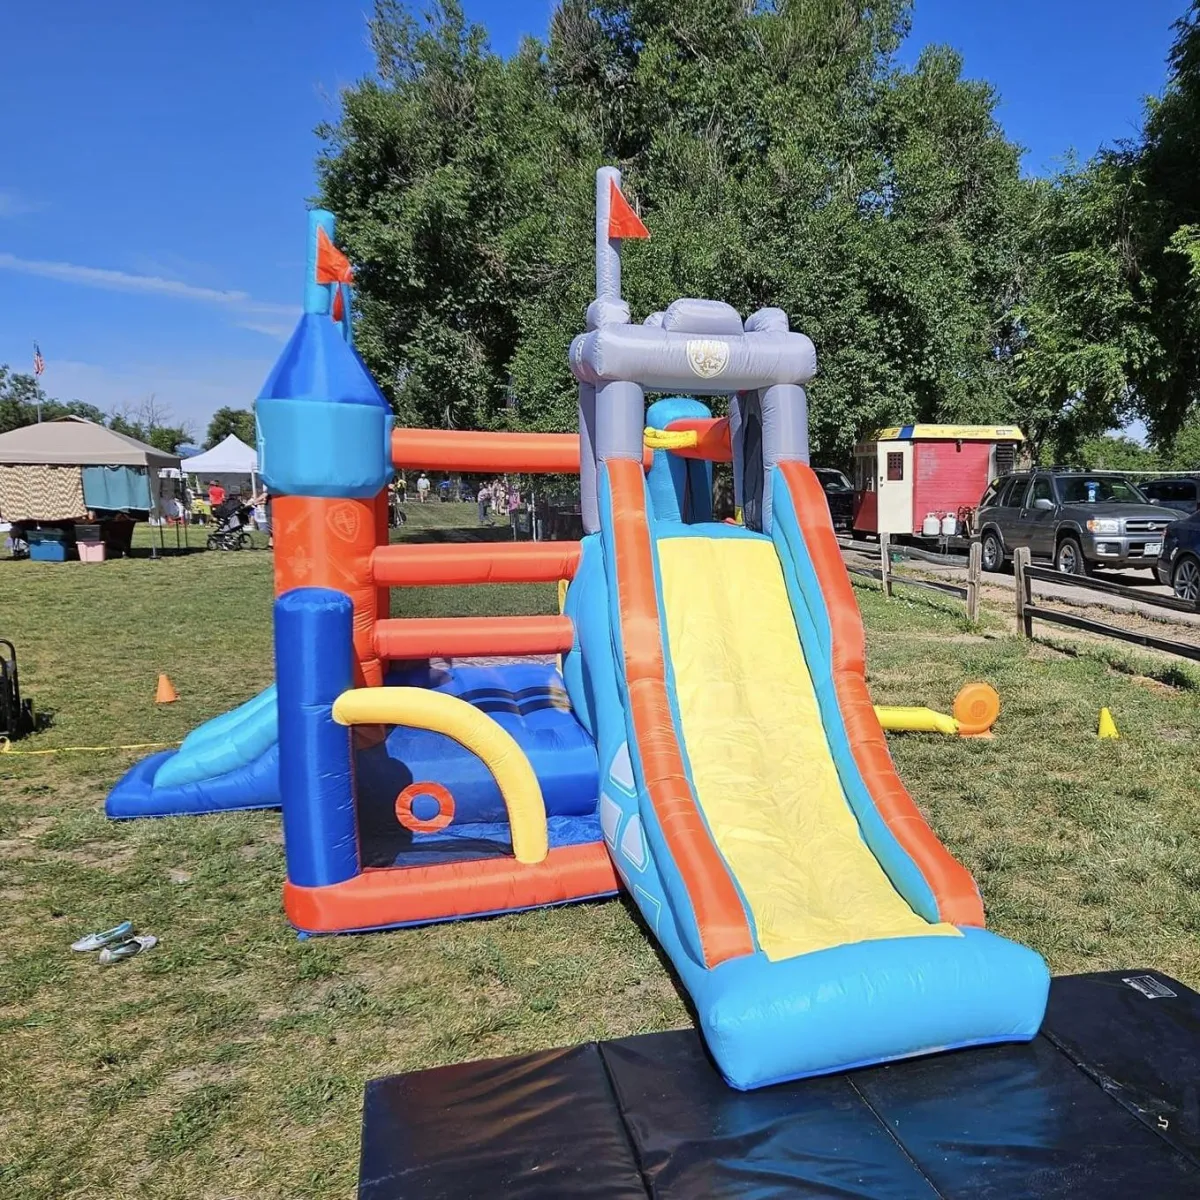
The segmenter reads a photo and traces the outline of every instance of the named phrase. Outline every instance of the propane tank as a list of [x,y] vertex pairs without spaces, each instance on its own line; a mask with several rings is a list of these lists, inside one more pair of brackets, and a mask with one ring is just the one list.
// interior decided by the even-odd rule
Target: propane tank
[[928,537],[938,537],[941,527],[941,523],[938,516],[934,513],[928,513],[924,519],[922,525],[922,535]]
[[956,514],[948,513],[941,519],[940,530],[942,536],[951,537],[955,535],[957,531],[958,522]]

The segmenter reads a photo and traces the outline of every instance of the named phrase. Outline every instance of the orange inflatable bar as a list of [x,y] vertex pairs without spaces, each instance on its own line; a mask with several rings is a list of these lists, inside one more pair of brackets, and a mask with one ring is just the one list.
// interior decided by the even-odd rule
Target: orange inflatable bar
[[[475,473],[512,472],[562,474],[580,474],[579,438],[577,434],[436,430],[400,428],[393,430],[391,438],[392,465],[414,468]],[[651,452],[644,453],[643,466],[648,470],[652,460]]]
[[548,655],[563,653],[571,649],[574,641],[574,629],[570,618],[559,615],[516,617],[468,617],[393,619],[377,622],[374,633],[374,650],[380,659],[403,660],[442,657]]
[[374,552],[371,561],[372,576],[376,584],[391,587],[466,585],[470,584],[554,582],[574,578],[582,550],[578,542],[471,544],[410,544],[378,547]]
[[306,932],[327,933],[426,922],[528,908],[614,894],[619,888],[611,859],[603,843],[553,847],[541,863],[524,866],[511,857],[439,864],[422,867],[369,869],[341,883],[318,887],[302,887],[286,881],[284,889],[284,907],[291,924]]
[[969,871],[951,855],[923,818],[896,771],[865,683],[865,640],[861,619],[830,519],[825,495],[814,473],[802,463],[789,461],[780,464],[828,611],[832,636],[832,671],[838,702],[855,761],[877,809],[892,833],[919,868],[936,897],[940,920],[956,925],[984,927],[985,919],[979,892]]
[[513,471],[518,472],[578,474],[580,469],[579,437],[575,434],[553,434],[436,430],[399,428],[393,430],[391,443],[392,461],[397,466],[477,473]]
[[685,418],[669,422],[666,428],[671,432],[682,432],[693,431],[697,433],[697,442],[695,446],[670,451],[680,457],[716,462],[732,462],[731,434],[728,418],[691,419]]

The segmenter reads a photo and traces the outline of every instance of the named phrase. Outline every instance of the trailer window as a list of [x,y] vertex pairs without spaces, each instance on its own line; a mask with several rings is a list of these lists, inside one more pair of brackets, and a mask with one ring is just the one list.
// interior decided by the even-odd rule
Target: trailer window
[[886,477],[889,482],[896,481],[902,481],[904,477],[904,457],[902,452],[888,452],[886,463]]

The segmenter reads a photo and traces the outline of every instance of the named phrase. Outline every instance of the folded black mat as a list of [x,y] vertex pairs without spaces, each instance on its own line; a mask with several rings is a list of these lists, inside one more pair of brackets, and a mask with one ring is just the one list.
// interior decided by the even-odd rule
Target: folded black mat
[[1098,1200],[1200,1197],[1200,996],[1166,976],[1141,970],[1056,978],[1041,1035],[1030,1044],[964,1050],[744,1093],[723,1084],[694,1029],[673,1031],[388,1077],[366,1085],[359,1200],[471,1200],[475,1198],[647,1200],[796,1197],[917,1200],[1046,1197]]

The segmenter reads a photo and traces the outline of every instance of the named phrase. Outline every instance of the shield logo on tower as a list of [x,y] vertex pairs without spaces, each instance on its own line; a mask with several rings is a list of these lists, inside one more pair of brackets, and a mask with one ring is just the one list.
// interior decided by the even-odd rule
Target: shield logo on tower
[[717,339],[696,339],[687,341],[686,349],[689,366],[693,373],[703,379],[713,378],[720,375],[728,365],[730,349],[728,343]]

